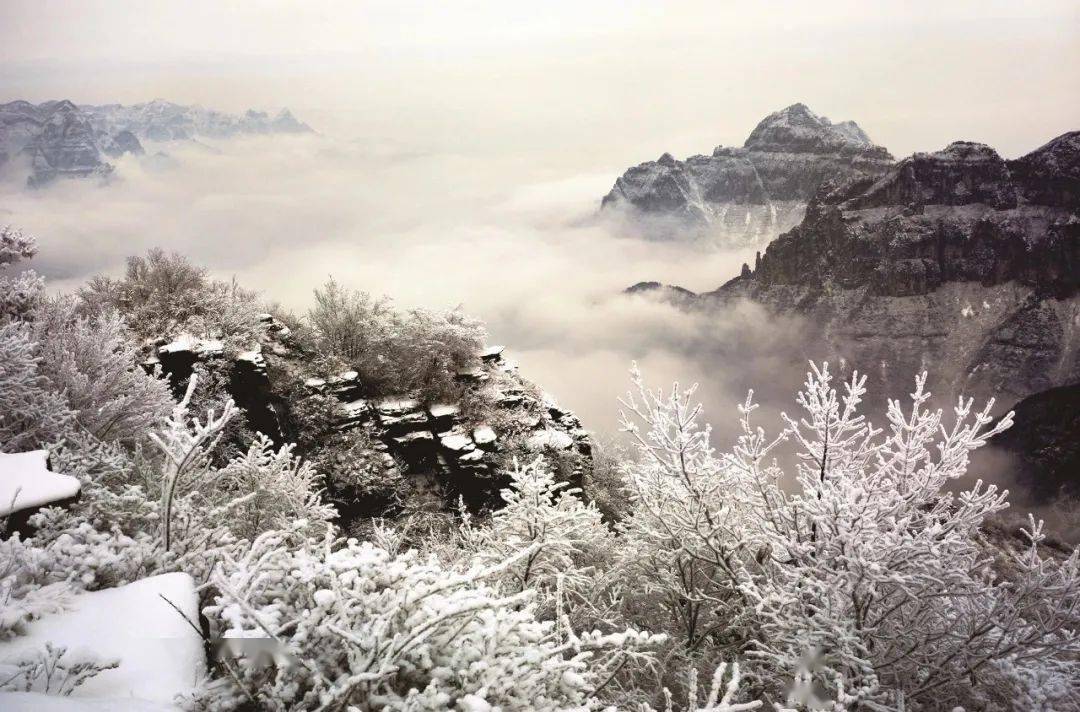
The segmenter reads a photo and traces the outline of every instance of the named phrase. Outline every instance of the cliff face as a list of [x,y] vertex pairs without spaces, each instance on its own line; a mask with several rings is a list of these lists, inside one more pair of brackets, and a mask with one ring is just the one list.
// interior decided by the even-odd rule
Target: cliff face
[[751,299],[778,311],[803,313],[820,326],[821,346],[829,355],[868,373],[886,393],[904,393],[911,375],[926,368],[947,392],[998,396],[1002,408],[1034,393],[1080,380],[1080,184],[1078,176],[1080,131],[1061,136],[1021,159],[1007,162],[988,146],[959,141],[936,153],[918,154],[902,161],[880,178],[849,181],[844,187],[821,190],[808,207],[804,222],[769,245],[755,267],[699,301],[715,307],[739,298]]
[[105,161],[88,118],[70,101],[50,101],[36,106],[23,101],[0,105],[0,166],[21,157],[29,163],[28,184],[32,187],[42,185],[59,177],[106,177],[113,168]]
[[886,149],[873,145],[868,136],[852,121],[835,124],[798,103],[762,119],[741,148],[717,147],[710,156],[698,155],[679,161],[669,154],[627,170],[602,201],[602,209],[626,211],[650,231],[662,236],[691,234],[714,242],[723,248],[762,245],[801,221],[807,202],[824,181],[882,175],[893,163]]
[[995,452],[1008,454],[1009,458],[1005,463],[1012,480],[1036,503],[1051,501],[1061,496],[1080,497],[1080,382],[1039,392],[1015,404],[1015,425],[995,438],[990,449],[975,461],[978,466],[983,458],[994,457]]
[[[299,351],[286,326],[265,314],[265,336],[250,350],[232,354],[222,343],[184,335],[150,345],[146,368],[160,367],[179,390],[199,363],[223,374],[228,393],[245,414],[249,429],[265,434],[277,443],[298,442],[300,455],[322,462],[336,458],[328,449],[337,447],[347,459],[365,459],[379,469],[376,479],[386,483],[402,482],[409,491],[409,506],[444,512],[456,509],[460,497],[475,510],[495,505],[506,480],[499,475],[514,455],[523,460],[544,453],[563,479],[580,486],[585,470],[592,467],[592,440],[574,414],[518,374],[516,365],[504,358],[502,347],[492,347],[477,355],[476,365],[455,375],[462,387],[459,401],[422,404],[407,394],[372,396],[356,371],[313,376],[310,355]],[[379,496],[348,498],[331,494],[344,520],[382,514],[401,504]],[[306,438],[302,419],[312,420],[312,408],[323,411],[314,416],[328,425],[330,431]]]

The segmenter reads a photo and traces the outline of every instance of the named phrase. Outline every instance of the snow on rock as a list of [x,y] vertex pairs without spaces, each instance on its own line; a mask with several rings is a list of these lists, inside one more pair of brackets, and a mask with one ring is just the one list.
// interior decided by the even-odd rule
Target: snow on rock
[[28,452],[9,454],[0,453],[0,516],[7,516],[20,511],[35,508],[69,499],[77,495],[80,489],[80,483],[75,477],[51,472],[48,468],[48,450],[38,450]]
[[500,359],[506,347],[502,345],[492,345],[486,347],[479,355],[482,361],[492,361]]
[[440,441],[443,447],[456,452],[467,451],[473,449],[474,445],[471,438],[467,435],[459,433],[451,433],[441,437]]
[[527,441],[527,446],[532,450],[541,450],[546,448],[550,448],[560,450],[570,449],[574,444],[573,438],[565,432],[559,430],[549,429],[543,429],[530,436]]
[[199,339],[189,333],[183,333],[171,342],[159,347],[158,352],[165,354],[171,354],[183,352],[195,352],[199,343]]
[[102,661],[119,660],[119,666],[99,673],[74,690],[70,699],[22,693],[0,693],[0,709],[111,710],[145,710],[174,709],[174,697],[191,692],[206,678],[206,662],[201,637],[183,616],[192,621],[198,621],[198,600],[193,579],[185,573],[170,573],[144,579],[116,588],[78,594],[71,598],[68,610],[41,618],[26,625],[27,634],[0,643],[0,669],[36,655],[49,643],[56,647],[66,647],[70,655],[81,657],[91,655]]
[[495,432],[490,426],[482,425],[473,430],[473,440],[480,445],[485,445],[493,443],[498,438]]
[[436,404],[429,407],[429,412],[432,418],[439,419],[449,417],[456,417],[460,411],[460,407],[455,404]]

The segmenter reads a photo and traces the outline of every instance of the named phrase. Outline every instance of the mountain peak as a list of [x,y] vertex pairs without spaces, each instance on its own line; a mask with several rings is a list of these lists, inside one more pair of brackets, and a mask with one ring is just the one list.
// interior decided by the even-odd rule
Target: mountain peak
[[845,121],[835,124],[826,117],[817,114],[803,103],[795,103],[766,117],[753,130],[743,146],[748,149],[776,152],[809,153],[820,153],[837,152],[852,153],[875,148],[868,135],[853,121]]

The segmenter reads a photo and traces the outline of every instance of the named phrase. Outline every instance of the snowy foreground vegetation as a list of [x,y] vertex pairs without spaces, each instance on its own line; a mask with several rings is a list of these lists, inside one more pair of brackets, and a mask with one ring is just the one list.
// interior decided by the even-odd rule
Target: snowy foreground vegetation
[[[75,297],[48,297],[41,279],[9,267],[34,255],[34,240],[5,229],[0,240],[0,352],[0,452],[10,522],[0,550],[0,709],[364,710],[894,710],[1080,710],[1080,574],[1077,557],[1046,546],[1041,524],[1032,520],[1022,540],[990,535],[1008,495],[967,473],[969,453],[1011,423],[963,399],[952,412],[930,411],[922,377],[908,399],[891,402],[880,428],[859,412],[864,380],[837,383],[826,365],[811,367],[793,415],[767,429],[755,423],[751,398],[741,407],[742,436],[729,452],[715,452],[691,390],[650,391],[635,371],[621,421],[638,449],[581,491],[557,481],[552,461],[533,456],[507,460],[501,509],[459,513],[441,527],[406,515],[370,521],[362,536],[344,531],[324,491],[333,485],[315,463],[248,430],[220,380],[197,370],[179,392],[139,363],[144,340],[187,332],[245,350],[264,306],[238,286],[214,282],[182,259],[156,253],[132,261],[124,279],[95,279]],[[329,284],[306,319],[279,315],[310,343],[311,358],[346,363],[372,382],[428,400],[453,387],[451,373],[484,342],[478,325],[457,315],[407,313]],[[36,451],[47,450],[50,471],[76,478],[81,491],[73,501],[70,487],[12,531],[23,487],[39,501],[47,474]],[[121,635],[127,617],[145,633]]]

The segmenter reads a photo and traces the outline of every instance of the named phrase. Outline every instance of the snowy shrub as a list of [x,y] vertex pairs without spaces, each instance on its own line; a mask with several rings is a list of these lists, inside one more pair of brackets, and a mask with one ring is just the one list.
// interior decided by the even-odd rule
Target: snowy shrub
[[308,316],[319,349],[341,359],[359,372],[363,383],[376,394],[414,393],[428,401],[455,391],[454,373],[475,361],[486,335],[480,324],[457,311],[437,312],[423,310],[397,311],[388,299],[377,300],[362,292],[346,290],[331,279],[321,290],[315,289],[315,304]]
[[[873,428],[858,412],[864,380],[854,376],[838,396],[827,367],[812,370],[797,401],[806,413],[772,438],[751,424],[752,400],[743,405],[743,433],[732,453],[718,458],[708,444],[708,430],[696,424],[700,409],[689,402],[693,390],[665,395],[646,391],[637,375],[638,397],[627,400],[623,423],[639,443],[640,462],[626,468],[636,509],[627,526],[628,551],[643,582],[666,605],[672,630],[683,630],[685,645],[739,648],[759,664],[757,682],[765,688],[800,674],[817,697],[867,709],[939,709],[992,697],[996,690],[1015,688],[1033,666],[1075,676],[1080,643],[1080,576],[1077,551],[1063,563],[1040,554],[1041,524],[1031,523],[1029,548],[1012,557],[1009,577],[999,576],[979,533],[986,517],[1007,507],[1006,494],[980,482],[955,495],[945,487],[966,474],[969,453],[1011,423],[1008,416],[991,428],[990,405],[973,415],[971,400],[960,399],[948,424],[942,411],[926,410],[925,376],[918,378],[909,411],[890,400],[885,431]],[[772,458],[789,438],[797,448],[793,478]],[[772,699],[783,699],[782,690],[771,688]]]
[[50,389],[48,382],[37,370],[41,359],[37,352],[38,346],[32,339],[28,325],[18,322],[0,325],[0,450],[11,452],[34,449],[63,436],[71,428],[74,416],[62,395]]
[[16,534],[5,539],[0,539],[0,641],[23,632],[25,624],[44,615],[62,610],[70,597],[71,587],[65,582],[48,581],[48,577],[57,575],[58,571],[53,568],[56,562],[43,550],[27,544]]
[[[741,679],[739,663],[732,664],[730,676],[727,676],[728,665],[723,663],[716,667],[709,689],[706,693],[703,706],[699,704],[696,670],[691,670],[687,687],[687,703],[681,708],[687,712],[747,712],[761,708],[762,701],[736,702],[739,691]],[[665,687],[662,692],[666,703],[663,712],[671,712],[675,709],[672,693]],[[651,706],[646,704],[641,706],[641,712],[655,712]]]
[[77,315],[77,304],[74,299],[62,297],[45,301],[34,313],[32,330],[39,347],[39,371],[54,391],[63,393],[78,425],[96,438],[106,440],[134,441],[145,438],[146,432],[168,413],[173,405],[166,380],[147,374],[137,363],[138,351],[119,314],[113,311],[90,317]]
[[150,435],[162,458],[158,469],[159,479],[153,492],[158,495],[161,545],[164,551],[176,554],[181,561],[206,555],[208,551],[225,551],[231,542],[297,521],[305,521],[313,531],[323,531],[334,513],[312,489],[316,473],[294,459],[288,445],[275,453],[266,437],[259,438],[247,451],[220,468],[213,466],[213,455],[229,422],[238,413],[230,400],[219,414],[210,410],[203,419],[189,417],[189,402],[197,386],[197,379],[193,378],[184,397],[161,428]]
[[13,664],[0,666],[0,691],[35,692],[60,696],[69,696],[77,688],[91,678],[106,670],[118,668],[120,660],[100,661],[82,651],[68,655],[68,650],[65,646],[55,647],[50,643],[46,643],[43,650],[33,657],[20,660]]
[[522,466],[515,459],[509,472],[510,483],[500,494],[504,505],[493,513],[483,527],[473,527],[468,517],[462,529],[462,540],[481,560],[488,564],[509,559],[528,549],[530,553],[515,564],[506,568],[503,575],[515,592],[533,588],[553,595],[558,582],[566,591],[575,592],[591,588],[596,572],[593,567],[610,553],[615,543],[611,530],[602,522],[599,510],[593,505],[582,502],[578,490],[563,482],[558,482],[541,456]]
[[152,249],[143,257],[129,257],[123,279],[96,276],[78,293],[91,313],[99,313],[113,309],[119,311],[136,334],[143,338],[155,338],[172,335],[185,331],[201,336],[223,339],[241,348],[247,348],[259,332],[258,314],[260,310],[254,294],[240,288],[235,282],[227,283],[210,279],[204,269],[195,266],[178,253],[168,254],[159,249]]
[[0,227],[0,267],[16,263],[22,260],[31,259],[36,253],[36,240],[31,236],[25,235],[20,231],[10,226]]
[[[11,276],[0,276],[0,325],[11,321],[24,319],[40,301],[44,294],[44,281],[32,271],[25,271]],[[8,226],[0,229],[0,270],[33,257],[37,250],[36,239]]]
[[[233,363],[226,359],[212,359],[205,361],[199,361],[194,364],[191,376],[186,381],[176,384],[180,393],[184,393],[193,380],[198,383],[198,387],[192,390],[187,411],[194,413],[223,412],[233,400],[230,388]],[[248,449],[256,440],[258,434],[252,430],[247,418],[241,411],[226,422],[215,447],[210,454],[213,464],[220,466]]]
[[[249,653],[221,661],[230,671],[211,692],[207,705],[247,702],[262,710],[318,709],[393,710],[587,709],[596,705],[592,693],[624,658],[643,656],[642,649],[656,642],[655,637],[630,631],[614,635],[576,634],[565,625],[536,620],[529,591],[504,596],[482,582],[529,557],[529,549],[491,568],[454,572],[411,551],[395,557],[371,544],[350,540],[339,546],[329,537],[321,543],[283,531],[263,534],[241,558],[229,558],[214,574],[215,600],[204,611],[216,633],[228,639],[263,639],[276,644],[275,664],[257,666]],[[243,652],[252,646],[236,645]]]
[[331,506],[322,502],[316,482],[316,472],[309,463],[303,463],[292,455],[292,446],[287,445],[275,450],[269,438],[261,434],[246,452],[237,456],[213,473],[212,491],[216,496],[207,498],[206,506],[214,506],[214,500],[223,495],[238,497],[237,501],[229,506],[230,517],[227,525],[232,533],[239,538],[251,540],[264,531],[287,528],[297,520],[306,520],[314,522],[331,520],[337,514]]

